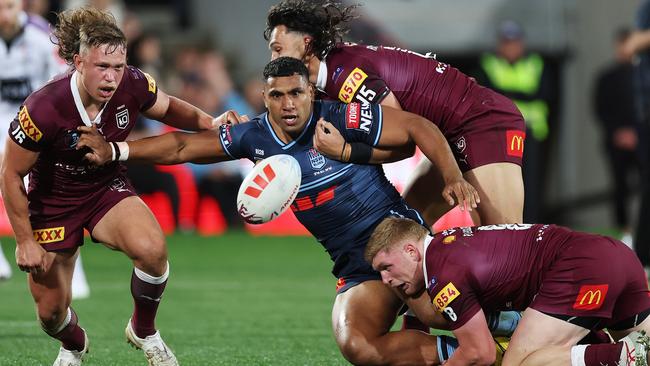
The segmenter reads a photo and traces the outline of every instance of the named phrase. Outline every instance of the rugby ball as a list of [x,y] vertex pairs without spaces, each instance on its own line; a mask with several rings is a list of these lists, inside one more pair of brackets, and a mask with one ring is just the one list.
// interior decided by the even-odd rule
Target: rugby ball
[[281,154],[272,156],[257,163],[250,173],[246,176],[240,187],[237,198],[237,205],[238,211],[245,221],[252,224],[258,224],[267,222],[277,217],[289,208],[297,194],[301,183],[301,171],[298,161],[290,155]]

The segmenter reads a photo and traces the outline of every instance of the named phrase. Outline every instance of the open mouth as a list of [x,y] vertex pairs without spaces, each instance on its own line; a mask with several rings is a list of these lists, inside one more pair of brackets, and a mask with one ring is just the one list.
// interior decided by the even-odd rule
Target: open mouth
[[297,115],[286,115],[282,116],[282,120],[289,126],[292,126],[296,124],[297,122]]
[[100,87],[99,90],[99,94],[103,97],[109,97],[114,93],[115,89],[116,88],[110,87]]

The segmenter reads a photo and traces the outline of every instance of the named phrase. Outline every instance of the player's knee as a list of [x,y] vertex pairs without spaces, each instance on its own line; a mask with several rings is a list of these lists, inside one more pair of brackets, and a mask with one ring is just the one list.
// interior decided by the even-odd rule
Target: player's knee
[[342,354],[352,365],[380,365],[385,363],[376,347],[372,346],[364,337],[351,337],[343,343],[339,343],[339,347]]
[[65,319],[67,315],[67,307],[56,306],[46,307],[38,306],[37,313],[38,319],[41,326],[44,331],[49,334],[53,333],[62,324]]
[[159,276],[165,272],[167,264],[167,251],[164,237],[150,236],[150,237],[138,239],[137,249],[132,252],[131,256],[136,266],[147,273],[155,276]]

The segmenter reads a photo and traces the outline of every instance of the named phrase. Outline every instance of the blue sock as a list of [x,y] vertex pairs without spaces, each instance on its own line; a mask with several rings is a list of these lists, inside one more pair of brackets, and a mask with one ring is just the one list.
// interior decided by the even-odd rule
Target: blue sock
[[452,356],[455,351],[459,346],[458,340],[452,337],[441,335],[437,337],[437,345],[440,365],[441,364]]
[[503,311],[498,313],[486,314],[486,319],[490,330],[493,336],[501,336],[510,337],[514,331],[518,324],[521,319],[521,314],[516,311]]

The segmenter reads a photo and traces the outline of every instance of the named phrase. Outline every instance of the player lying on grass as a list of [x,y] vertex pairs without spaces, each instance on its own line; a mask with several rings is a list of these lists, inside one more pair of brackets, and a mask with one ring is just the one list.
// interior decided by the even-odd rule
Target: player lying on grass
[[[474,206],[478,198],[476,192],[462,177],[447,144],[430,121],[413,114],[376,105],[343,104],[336,102],[314,102],[314,89],[308,81],[308,72],[304,65],[296,59],[285,57],[270,62],[264,69],[264,99],[268,112],[246,123],[222,126],[217,130],[192,133],[176,132],[126,143],[108,144],[95,128],[82,127],[78,148],[91,148],[86,158],[97,164],[104,164],[116,158],[170,164],[189,162],[207,163],[244,158],[254,161],[278,154],[290,154],[300,163],[302,174],[301,187],[292,208],[298,219],[326,249],[334,263],[332,273],[338,278],[337,293],[332,312],[332,323],[337,342],[344,356],[353,363],[366,365],[381,364],[437,364],[441,361],[438,356],[436,337],[417,331],[390,331],[403,302],[396,292],[381,283],[380,277],[362,257],[370,232],[386,216],[408,217],[424,225],[420,215],[406,204],[384,175],[381,166],[352,164],[324,157],[313,148],[313,138],[316,129],[325,127],[327,121],[340,130],[350,143],[361,141],[379,146],[392,147],[410,146],[413,142],[448,175],[448,194],[457,198],[456,202]],[[427,297],[408,299],[409,307],[420,309],[429,323],[445,323],[431,308]]]
[[[485,311],[526,310],[511,339],[501,365],[639,366],[647,364],[650,299],[645,272],[634,252],[617,240],[602,236],[576,232],[553,225],[508,224],[450,229],[434,236],[416,222],[401,218],[388,218],[378,225],[371,237],[365,251],[366,258],[381,275],[384,283],[411,296],[426,289],[436,310],[445,317],[460,345],[445,365],[491,365],[495,359],[493,340],[486,322]],[[575,345],[592,330],[607,328],[617,343],[584,345]]]

